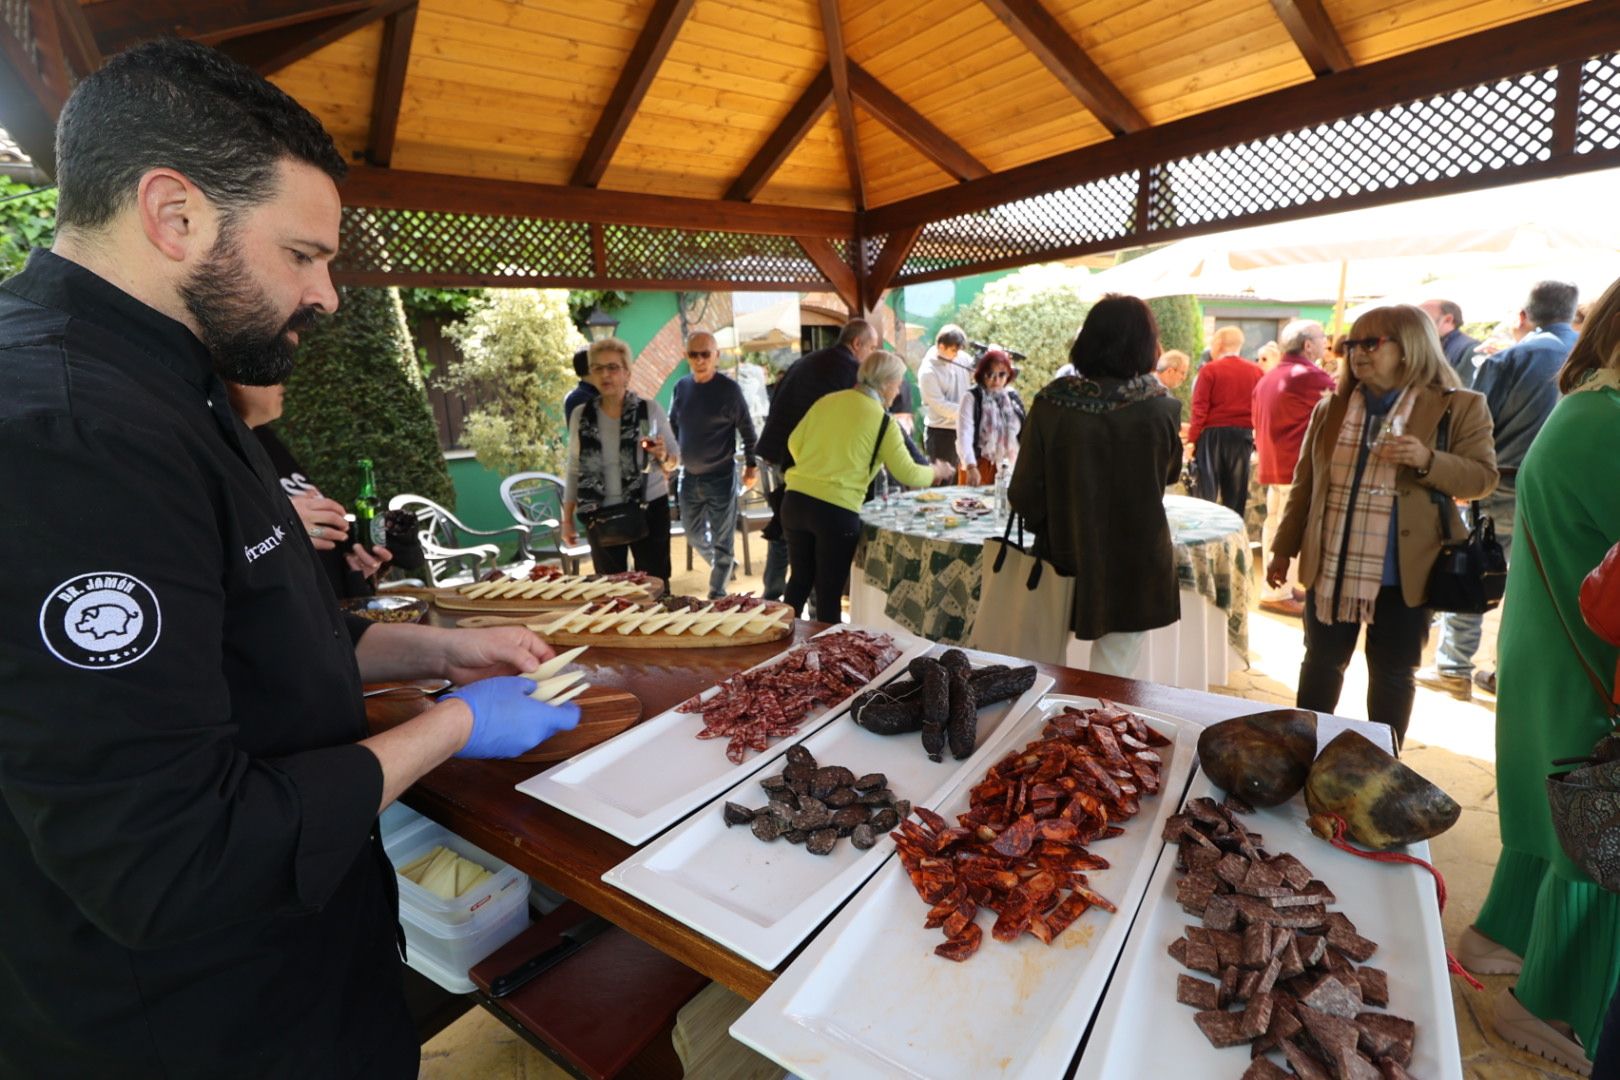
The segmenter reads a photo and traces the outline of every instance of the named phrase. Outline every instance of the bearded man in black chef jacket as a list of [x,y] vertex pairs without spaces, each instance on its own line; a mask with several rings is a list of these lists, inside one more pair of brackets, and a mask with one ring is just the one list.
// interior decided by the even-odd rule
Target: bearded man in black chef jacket
[[[400,989],[394,876],[377,840],[375,816],[410,784],[450,756],[512,757],[577,721],[577,709],[532,702],[526,672],[553,654],[526,629],[464,631],[348,621],[339,613],[268,458],[231,411],[221,379],[264,386],[286,378],[300,331],[338,304],[327,270],[338,245],[343,162],[318,120],[256,74],[202,45],[164,39],[118,55],[78,85],[58,121],[58,240],[0,288],[0,603],[5,619],[0,676],[0,1076],[416,1076],[418,1050]],[[438,675],[465,685],[414,720],[368,738],[360,682]]]

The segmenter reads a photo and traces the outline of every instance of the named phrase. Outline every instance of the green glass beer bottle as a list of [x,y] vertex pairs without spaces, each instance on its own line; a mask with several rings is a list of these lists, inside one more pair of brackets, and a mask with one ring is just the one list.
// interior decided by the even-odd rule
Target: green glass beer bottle
[[369,548],[376,542],[372,530],[373,521],[378,515],[380,504],[375,482],[372,460],[363,457],[359,462],[362,478],[360,489],[354,501],[355,519],[356,527],[351,539],[364,545]]

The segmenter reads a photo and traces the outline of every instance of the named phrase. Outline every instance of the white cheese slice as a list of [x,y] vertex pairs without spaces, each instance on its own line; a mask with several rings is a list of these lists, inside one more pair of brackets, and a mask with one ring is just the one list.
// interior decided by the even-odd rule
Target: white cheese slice
[[619,634],[632,634],[644,622],[656,612],[645,609],[631,609],[624,614],[628,617],[619,620],[612,624],[613,632]]
[[589,647],[582,645],[566,651],[541,664],[534,672],[526,673],[526,677],[533,679],[537,682],[555,675],[559,672]]
[[731,636],[735,634],[751,621],[755,614],[753,611],[731,612],[715,626],[714,633],[718,636]]
[[487,593],[497,585],[496,580],[477,582],[461,587],[460,591],[463,596],[469,599],[476,599]]
[[693,622],[686,632],[693,636],[703,636],[715,629],[718,624],[729,617],[733,613],[727,612],[714,612],[701,616]]
[[639,613],[635,609],[631,608],[607,613],[601,618],[587,625],[586,630],[591,633],[601,633],[624,619]]
[[586,676],[584,671],[574,671],[553,676],[539,682],[536,689],[529,695],[534,699],[543,703],[550,703],[554,697]]
[[559,615],[544,625],[543,630],[537,624],[529,624],[541,635],[558,632],[564,629],[566,623],[571,619],[585,612],[589,605],[581,605],[580,607]]
[[749,613],[752,617],[746,625],[750,633],[762,633],[792,618],[792,610],[784,607],[773,609],[762,614],[756,611]]
[[541,581],[530,581],[522,585],[522,586],[516,595],[522,598],[527,599],[536,597],[545,586],[547,582]]
[[704,605],[701,609],[682,613],[662,628],[664,633],[671,635],[677,635],[683,633],[702,616],[710,613],[713,607],[713,603]]
[[554,705],[561,705],[571,700],[592,687],[587,683],[581,683],[564,692],[550,700],[547,704]]
[[587,605],[557,627],[558,630],[570,632],[578,631],[603,614],[594,603]]
[[656,610],[639,626],[639,632],[643,634],[650,634],[657,631],[676,618],[685,613],[681,611],[663,610]]

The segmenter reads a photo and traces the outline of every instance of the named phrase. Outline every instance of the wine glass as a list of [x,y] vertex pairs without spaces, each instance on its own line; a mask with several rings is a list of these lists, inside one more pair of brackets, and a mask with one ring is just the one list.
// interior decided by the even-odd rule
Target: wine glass
[[645,473],[650,473],[656,462],[653,453],[660,436],[659,424],[657,418],[648,418],[646,430],[638,441],[646,459],[641,470]]
[[[1397,416],[1381,415],[1369,417],[1366,435],[1366,444],[1370,454],[1378,454],[1396,438],[1404,435],[1404,418]],[[1396,489],[1385,485],[1372,484],[1364,489],[1368,494],[1382,496],[1393,496],[1397,494]]]

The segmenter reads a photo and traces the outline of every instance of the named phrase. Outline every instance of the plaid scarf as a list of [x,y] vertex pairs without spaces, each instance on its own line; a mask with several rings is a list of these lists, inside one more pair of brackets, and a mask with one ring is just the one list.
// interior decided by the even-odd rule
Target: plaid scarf
[[[1331,455],[1323,530],[1325,552],[1318,582],[1338,583],[1337,589],[1316,587],[1316,618],[1323,623],[1346,622],[1373,624],[1376,601],[1381,586],[1391,520],[1394,510],[1394,496],[1369,493],[1368,487],[1394,488],[1399,467],[1368,450],[1357,482],[1357,467],[1364,450],[1367,412],[1362,392],[1350,393],[1347,408]],[[1387,415],[1406,421],[1416,401],[1415,390],[1406,388]]]

